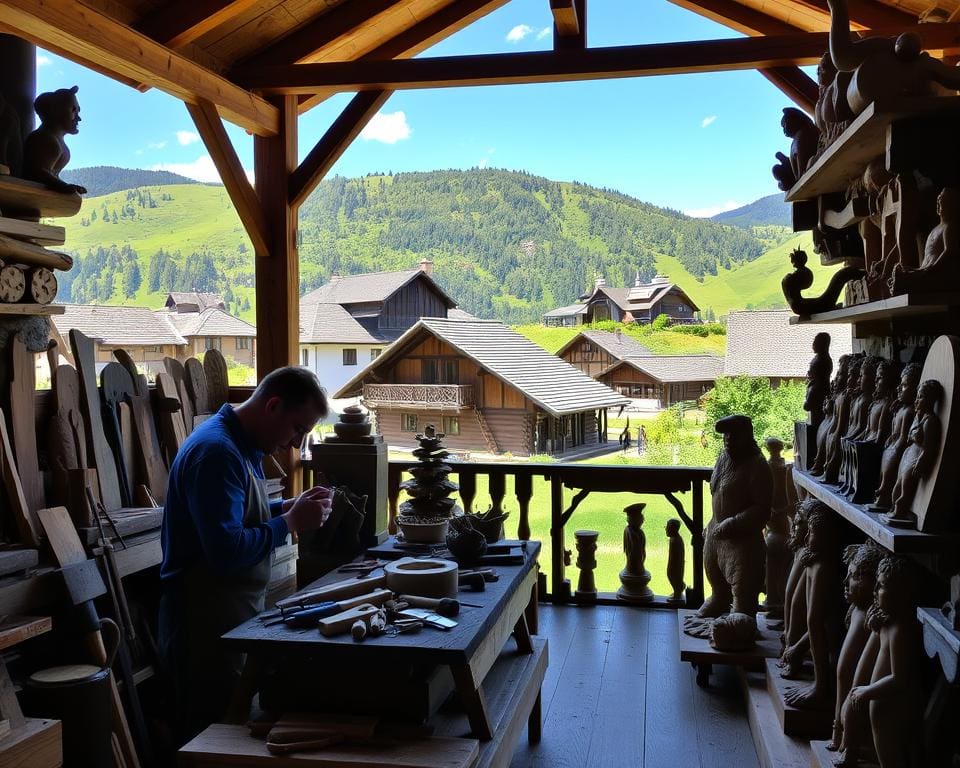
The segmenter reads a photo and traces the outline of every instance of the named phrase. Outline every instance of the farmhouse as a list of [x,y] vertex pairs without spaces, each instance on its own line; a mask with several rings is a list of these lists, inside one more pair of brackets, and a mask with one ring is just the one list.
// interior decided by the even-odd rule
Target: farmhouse
[[562,326],[578,325],[610,320],[617,322],[644,324],[651,323],[660,315],[666,315],[672,324],[686,324],[699,322],[698,314],[699,308],[680,287],[672,283],[666,277],[657,276],[649,283],[642,283],[638,274],[632,287],[620,288],[609,286],[604,277],[597,277],[593,290],[580,297],[579,303],[556,309],[546,313],[543,317],[544,324]]
[[588,330],[580,332],[557,352],[557,356],[578,368],[588,375],[594,378],[616,362],[628,356],[650,356],[652,352],[633,338],[624,334],[619,329],[615,332]]
[[695,401],[713,386],[714,382],[723,374],[723,358],[714,355],[702,354],[700,355],[630,356],[613,363],[597,376],[598,380],[622,394],[632,398],[658,400],[660,406],[665,408],[682,401]]

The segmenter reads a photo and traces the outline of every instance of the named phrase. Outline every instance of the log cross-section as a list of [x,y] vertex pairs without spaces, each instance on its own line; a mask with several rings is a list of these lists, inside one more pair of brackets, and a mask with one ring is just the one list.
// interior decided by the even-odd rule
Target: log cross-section
[[391,95],[391,91],[368,91],[357,94],[347,106],[291,176],[289,183],[289,203],[295,208],[299,207],[306,198]]
[[213,105],[208,102],[203,101],[197,104],[186,104],[187,108],[232,201],[257,254],[269,252],[267,227],[261,202],[247,177],[230,139]]

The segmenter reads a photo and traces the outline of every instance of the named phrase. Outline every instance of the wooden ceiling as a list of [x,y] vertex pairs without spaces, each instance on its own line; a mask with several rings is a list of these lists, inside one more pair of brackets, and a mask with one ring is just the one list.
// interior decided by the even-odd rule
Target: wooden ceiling
[[[352,90],[361,79],[367,89],[378,86],[370,77],[383,79],[383,88],[397,87],[409,73],[365,65],[365,79],[343,72],[344,62],[363,60],[367,62],[410,58],[508,2],[504,0],[0,0],[0,27],[137,88],[159,87],[190,104],[210,102],[222,116],[260,135],[275,135],[280,120],[278,109],[263,93],[298,92],[301,112],[336,90]],[[779,49],[778,56],[758,57],[750,50],[711,45],[706,56],[692,56],[682,47],[635,46],[620,71],[613,62],[599,77],[756,67],[799,103],[808,106],[816,91],[797,65],[811,62],[810,49],[815,39],[802,40],[803,33],[825,33],[829,24],[828,0],[669,0],[675,4],[753,37],[779,37],[784,45],[761,46],[764,51]],[[512,54],[492,68],[499,73],[515,64],[521,75],[501,82],[534,82],[567,78],[577,67],[570,57],[580,55],[587,70],[597,65],[583,49],[583,0],[541,0],[554,11],[556,62],[529,63],[531,54]],[[849,0],[852,21],[859,28],[892,31],[922,22],[960,22],[960,0]],[[283,89],[283,82],[265,85],[259,71],[281,77],[296,75],[297,89]],[[413,77],[408,87],[437,87],[437,77]],[[652,55],[668,58],[658,67],[637,66]],[[452,81],[457,81],[458,60],[447,61]],[[317,87],[311,90],[307,71],[316,73]],[[479,57],[461,57],[468,75],[467,60],[475,67]],[[788,45],[796,45],[796,56],[789,55]],[[529,65],[533,74],[527,79],[522,74]],[[949,49],[950,34],[940,34]],[[474,83],[499,82],[475,78]]]

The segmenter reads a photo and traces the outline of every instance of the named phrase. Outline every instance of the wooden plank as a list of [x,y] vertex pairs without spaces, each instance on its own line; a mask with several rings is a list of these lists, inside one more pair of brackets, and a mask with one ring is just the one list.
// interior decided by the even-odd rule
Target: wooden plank
[[186,103],[187,109],[211,157],[256,252],[260,253],[267,252],[267,230],[262,205],[242,166],[231,141],[212,102],[205,100],[200,100],[195,104]]
[[20,616],[0,616],[0,651],[52,630],[52,619],[48,617]]
[[185,371],[182,363],[174,358],[166,357],[164,361],[164,366],[168,374],[175,385],[180,407],[180,412],[184,428],[185,435],[189,435],[193,429],[193,419],[194,413],[192,403],[187,388]]
[[187,389],[193,408],[195,419],[199,416],[210,413],[208,398],[206,376],[202,363],[193,357],[187,359],[184,365]]
[[21,543],[35,547],[39,545],[39,530],[35,516],[26,503],[17,467],[7,431],[6,422],[2,412],[0,412],[0,467],[9,507]]
[[914,316],[945,314],[960,303],[960,293],[952,292],[930,294],[904,294],[885,299],[849,306],[801,318],[791,317],[791,324],[822,323],[858,323]]
[[370,91],[357,94],[344,109],[317,143],[291,175],[289,181],[289,193],[290,205],[296,208],[300,206],[393,93],[389,91]]
[[177,0],[154,9],[135,24],[137,30],[161,44],[174,49],[183,47],[255,5],[260,0]]
[[472,739],[441,737],[407,741],[374,739],[369,742],[329,747],[321,751],[276,755],[269,752],[264,741],[251,736],[246,726],[213,724],[182,748],[178,753],[182,766],[270,766],[281,768],[308,765],[335,768],[471,768],[478,755],[478,742]]
[[88,450],[98,474],[101,500],[108,512],[123,507],[120,492],[116,464],[104,432],[100,396],[97,384],[95,360],[95,346],[93,340],[74,328],[69,331],[70,340],[78,370],[81,396],[81,407],[87,434]]
[[[113,526],[106,518],[102,520],[104,532],[112,541],[117,542],[113,529],[114,524],[120,535],[125,538],[156,530],[160,527],[163,515],[163,507],[133,507],[135,508],[117,510],[110,513],[110,518],[113,522]],[[78,533],[84,543],[88,546],[95,546],[100,538],[100,527],[78,527]]]
[[65,231],[64,227],[0,216],[0,233],[40,245],[62,245],[65,241]]
[[207,400],[210,411],[215,412],[224,404],[229,402],[229,386],[227,366],[225,360],[220,352],[212,349],[207,351],[204,356],[203,365],[207,386]]
[[36,549],[13,549],[0,551],[0,576],[3,576],[21,571],[25,571],[36,566],[38,562],[38,553]]
[[60,567],[82,562],[88,559],[87,554],[72,521],[69,513],[65,507],[53,507],[39,510],[37,515],[45,533],[51,550]]
[[750,727],[760,764],[764,768],[810,768],[810,749],[806,740],[794,738],[784,735],[766,689],[765,675],[761,673],[753,673],[740,670],[741,685],[747,700],[747,710]]
[[134,379],[135,389],[131,401],[136,447],[134,453],[139,481],[147,486],[155,498],[162,503],[165,497],[167,478],[167,473],[158,439],[157,428],[150,402],[150,393],[146,377],[139,373],[133,360],[125,350],[119,349],[114,351],[115,358],[122,364]]
[[28,350],[20,337],[15,335],[10,345],[12,362],[12,380],[10,386],[10,428],[15,449],[15,455],[27,508],[32,511],[46,505],[39,467],[37,447],[36,404],[36,378],[35,355]]
[[20,263],[32,266],[41,266],[50,269],[69,271],[73,266],[73,258],[68,254],[49,250],[41,246],[25,241],[13,238],[0,234],[0,255],[5,263]]
[[34,217],[71,217],[79,211],[82,203],[80,195],[73,193],[63,193],[54,191],[39,183],[10,176],[0,176],[0,209],[7,215],[24,215]]
[[824,709],[799,709],[787,704],[784,697],[788,690],[798,685],[813,682],[812,665],[807,664],[800,678],[793,680],[786,680],[780,674],[780,670],[775,659],[768,659],[766,663],[766,673],[768,694],[784,734],[798,738],[811,739],[830,738],[834,712],[832,704]]
[[112,74],[158,88],[180,100],[191,103],[204,99],[215,103],[223,117],[258,135],[276,135],[279,113],[268,102],[123,24],[104,13],[74,0],[45,0],[41,4],[31,0],[1,0],[0,16],[6,29],[41,46],[53,45],[71,56],[94,60]]
[[575,0],[550,0],[550,8],[553,16],[555,29],[558,35],[562,37],[568,37],[580,35],[580,19],[579,19]]
[[0,315],[6,315],[23,316],[28,315],[47,316],[64,314],[65,310],[65,306],[50,304],[46,305],[34,304],[0,304]]
[[[268,93],[302,94],[373,90],[390,90],[578,81],[599,79],[738,70],[817,64],[828,44],[828,33],[797,33],[789,35],[600,48],[571,53],[555,52],[533,52],[487,55],[438,57],[387,61],[371,60],[247,68],[238,68],[236,78],[246,86]],[[919,25],[908,29],[922,33],[927,44],[954,46],[960,43],[960,24]]]
[[681,660],[703,664],[729,664],[756,671],[764,670],[766,660],[779,658],[781,651],[779,632],[768,628],[762,615],[757,617],[760,638],[754,648],[739,652],[719,651],[711,646],[708,639],[694,637],[683,632],[684,621],[687,616],[696,616],[696,610],[682,609],[677,612],[677,634]]
[[812,115],[819,95],[819,87],[817,83],[798,67],[776,67],[760,69],[760,73],[777,87],[801,109]]
[[167,465],[171,466],[176,455],[186,438],[186,434],[177,386],[168,373],[161,372],[156,375],[156,393],[158,397],[167,400],[167,409],[158,409],[157,419],[161,441],[166,457]]
[[755,36],[762,35],[778,35],[789,34],[799,29],[806,31],[824,31],[828,29],[828,24],[816,29],[812,25],[796,26],[754,8],[740,3],[735,0],[670,0],[673,4],[747,35]]
[[6,768],[54,768],[63,764],[62,743],[62,726],[60,720],[49,720],[26,718],[24,727],[14,729],[8,737],[0,742],[0,762]]
[[53,379],[53,391],[54,407],[49,419],[47,438],[47,456],[53,475],[53,502],[57,504],[67,504],[69,497],[69,471],[87,468],[86,451],[86,432],[80,407],[80,388],[79,379],[76,369],[68,365],[61,365],[56,368],[56,374]]

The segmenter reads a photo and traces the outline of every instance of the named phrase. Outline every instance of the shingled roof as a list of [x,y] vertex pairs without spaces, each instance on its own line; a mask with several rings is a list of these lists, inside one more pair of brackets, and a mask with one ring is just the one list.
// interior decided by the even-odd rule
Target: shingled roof
[[802,378],[806,376],[812,354],[812,343],[816,334],[824,330],[831,335],[830,355],[835,361],[840,355],[852,352],[852,333],[849,324],[790,324],[791,310],[761,310],[730,312],[727,318],[727,342],[724,372],[727,376],[746,375],[779,378]]
[[586,339],[616,358],[621,359],[630,356],[653,355],[651,351],[632,337],[626,334],[606,331],[588,330],[579,333],[575,336],[556,353],[559,358],[569,349],[581,340]]
[[174,326],[183,337],[256,337],[256,327],[216,307],[211,307],[199,312],[162,312],[158,313]]
[[716,355],[701,354],[697,355],[669,355],[659,356],[651,355],[627,357],[610,366],[599,375],[605,376],[622,367],[631,367],[663,383],[673,383],[697,381],[714,381],[723,375],[724,367],[724,359]]
[[301,297],[301,306],[316,303],[331,303],[341,305],[347,305],[386,301],[390,296],[415,279],[421,276],[428,281],[449,307],[453,307],[457,304],[420,268],[399,271],[366,273],[346,276],[333,276],[328,283]]
[[225,303],[223,297],[218,294],[193,291],[194,292],[170,292],[165,303],[165,307],[176,311],[189,313],[192,310],[186,310],[180,308],[183,306],[195,306],[198,312],[208,308],[216,308],[225,309]]
[[338,303],[315,303],[301,304],[300,313],[300,344],[380,344],[389,343],[389,339],[382,338],[375,336]]
[[558,416],[593,409],[626,405],[629,400],[495,320],[457,320],[434,318],[424,318],[402,335],[392,346],[344,385],[334,397],[348,397],[359,392],[363,381],[374,372],[401,359],[405,351],[419,342],[427,334],[442,340],[476,363],[487,372],[516,389],[551,415]]
[[132,346],[184,345],[188,342],[163,315],[144,307],[64,304],[64,314],[51,316],[60,335],[65,338],[70,329],[76,329],[102,344],[121,347]]

